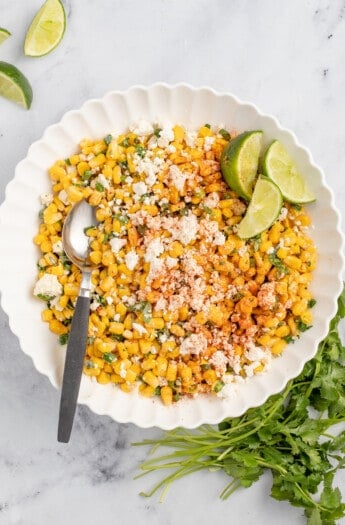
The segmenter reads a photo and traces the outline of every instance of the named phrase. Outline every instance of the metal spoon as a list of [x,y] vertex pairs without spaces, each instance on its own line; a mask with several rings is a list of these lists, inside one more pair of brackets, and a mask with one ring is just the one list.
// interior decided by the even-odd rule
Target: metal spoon
[[89,240],[85,233],[85,228],[98,224],[94,212],[94,208],[83,200],[75,204],[67,216],[62,231],[62,241],[64,249],[68,257],[82,272],[82,279],[71,326],[68,340],[64,371],[59,415],[58,432],[58,441],[66,443],[69,441],[74,419],[80,384],[87,340],[88,324],[90,303],[91,273],[95,267],[89,262]]

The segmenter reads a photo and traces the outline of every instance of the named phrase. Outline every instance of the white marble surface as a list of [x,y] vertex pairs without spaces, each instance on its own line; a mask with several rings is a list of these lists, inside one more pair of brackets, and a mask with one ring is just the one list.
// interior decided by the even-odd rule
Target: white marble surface
[[[148,1],[132,0],[65,0],[68,26],[63,42],[52,54],[40,59],[23,57],[22,45],[26,29],[41,0],[0,0],[0,25],[9,29],[14,34],[0,49],[0,59],[14,63],[28,76],[33,85],[34,103],[28,113],[0,98],[0,202],[4,200],[6,183],[12,179],[15,166],[25,155],[30,144],[41,136],[46,126],[59,120],[66,110],[79,107],[88,98],[101,96],[110,89],[124,89],[135,83],[149,84],[156,81],[176,82],[185,81],[197,86],[209,85],[220,91],[231,91],[243,100],[253,101],[264,111],[276,115],[283,125],[293,129],[302,143],[311,149],[315,160],[324,168],[328,182],[334,190],[336,203],[344,218],[345,178],[345,5],[343,0],[152,0]],[[30,359],[21,352],[17,338],[10,332],[7,316],[0,312],[0,525],[90,525],[99,519],[106,525],[140,523],[144,525],[204,525],[225,520],[244,525],[304,524],[300,510],[268,498],[270,477],[264,478],[251,489],[240,491],[227,502],[220,502],[217,496],[227,479],[220,473],[200,473],[179,482],[173,487],[164,503],[140,497],[138,492],[150,486],[152,478],[133,481],[138,466],[147,454],[146,448],[132,448],[131,442],[161,433],[158,429],[143,430],[131,425],[120,425],[106,417],[97,416],[84,407],[79,407],[72,442],[68,445],[56,444],[56,423],[59,394],[34,368]],[[345,476],[339,480],[345,497]]]

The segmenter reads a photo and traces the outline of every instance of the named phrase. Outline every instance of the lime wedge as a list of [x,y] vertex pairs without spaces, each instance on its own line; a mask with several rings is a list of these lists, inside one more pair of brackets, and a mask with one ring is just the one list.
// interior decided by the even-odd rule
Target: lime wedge
[[32,100],[32,89],[30,84],[26,77],[14,66],[8,63],[0,61],[0,95],[28,109],[30,108]]
[[12,34],[9,31],[4,28],[1,28],[0,26],[0,44],[1,44]]
[[29,56],[38,57],[48,54],[58,45],[62,38],[66,27],[66,20],[64,7],[60,0],[47,0],[42,6],[34,18],[27,32],[24,45],[24,53]]
[[262,141],[262,131],[246,131],[233,139],[224,149],[221,158],[221,170],[224,178],[228,185],[240,196],[250,201],[253,190],[253,186],[257,175],[258,165]]
[[241,222],[238,224],[237,233],[241,239],[245,239],[253,237],[266,230],[273,224],[278,217],[282,207],[283,200],[281,192],[276,184],[264,177],[260,177],[257,182],[254,189],[251,200],[249,204],[245,215]]
[[294,162],[281,143],[276,139],[268,148],[264,156],[262,163],[263,174],[268,177],[278,185],[285,200],[294,203],[308,203],[315,200],[315,196],[308,189],[305,182],[302,177],[298,172]]

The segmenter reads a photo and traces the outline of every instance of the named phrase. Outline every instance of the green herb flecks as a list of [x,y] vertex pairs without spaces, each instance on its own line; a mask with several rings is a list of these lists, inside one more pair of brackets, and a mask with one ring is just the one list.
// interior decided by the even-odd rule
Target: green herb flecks
[[271,264],[275,267],[276,267],[280,275],[283,275],[289,273],[289,269],[288,268],[284,263],[277,255],[276,249],[274,252],[269,254],[268,258]]
[[89,181],[92,176],[92,174],[91,170],[85,170],[81,177],[82,181]]
[[141,301],[137,303],[136,303],[132,306],[128,307],[129,311],[142,313],[143,319],[144,322],[147,323],[151,321],[152,317],[152,306],[149,302],[145,301]]
[[110,143],[112,139],[113,138],[111,134],[108,134],[108,135],[103,138],[105,139],[103,139],[106,145],[108,146]]
[[111,352],[107,352],[103,354],[103,358],[106,362],[111,363],[112,363],[118,358]]
[[220,129],[218,133],[226,140],[230,141],[231,137],[228,131],[222,128],[223,129]]
[[103,184],[99,183],[101,182],[96,182],[95,185],[95,189],[100,192],[103,192],[105,188],[104,188]]
[[122,226],[128,224],[129,221],[129,217],[127,215],[123,214],[114,214],[113,213],[112,218],[118,220]]
[[60,345],[66,345],[68,341],[69,333],[64,333],[59,336],[59,341]]
[[135,149],[136,152],[139,157],[143,159],[145,156],[146,152],[146,148],[140,144],[138,144]]
[[345,423],[345,349],[339,335],[338,326],[341,319],[345,318],[345,288],[338,300],[338,312],[331,322],[328,335],[320,344],[316,356],[304,366],[302,373],[295,379],[290,381],[281,393],[270,397],[261,407],[249,409],[242,417],[224,419],[218,426],[204,425],[195,430],[177,429],[167,432],[160,439],[146,440],[135,445],[152,445],[155,450],[160,446],[174,449],[161,456],[152,458],[141,465],[142,475],[166,468],[170,472],[148,492],[142,495],[150,496],[162,490],[162,498],[173,481],[198,470],[221,470],[231,478],[221,494],[221,499],[227,499],[238,487],[249,487],[266,471],[270,471],[272,478],[271,496],[278,500],[285,500],[304,509],[307,525],[335,525],[338,519],[345,516],[345,505],[342,501],[339,489],[334,486],[334,476],[338,469],[345,469],[345,430],[336,431],[335,424]]
[[42,294],[40,293],[35,296],[42,300],[46,302],[49,302],[54,299],[55,296],[53,294],[52,296],[47,294]]

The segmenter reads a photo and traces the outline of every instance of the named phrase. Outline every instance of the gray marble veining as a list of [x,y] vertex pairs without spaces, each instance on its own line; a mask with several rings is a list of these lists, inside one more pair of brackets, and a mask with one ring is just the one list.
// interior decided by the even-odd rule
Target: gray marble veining
[[[243,100],[253,101],[264,111],[276,115],[283,125],[294,130],[300,141],[312,151],[315,161],[323,167],[327,181],[334,191],[336,205],[343,214],[342,225],[344,231],[345,173],[345,5],[343,0],[230,0],[153,0],[149,2],[109,0],[98,2],[94,0],[64,0],[69,24],[63,42],[52,54],[40,59],[23,57],[22,46],[26,29],[41,0],[0,0],[0,25],[9,28],[13,35],[0,49],[0,59],[15,63],[29,78],[33,86],[34,100],[31,110],[26,112],[0,98],[0,202],[4,199],[5,186],[13,176],[15,166],[26,154],[28,146],[40,137],[47,126],[59,120],[66,110],[79,107],[88,98],[101,96],[111,88],[124,89],[135,83],[149,84],[156,81],[176,82],[183,81],[196,85],[209,85],[220,91],[231,91]],[[155,478],[132,480],[149,451],[144,447],[132,447],[131,442],[161,434],[158,429],[143,430],[131,425],[120,425],[106,417],[95,415],[87,407],[79,406],[71,443],[67,446],[56,443],[56,428],[59,393],[34,368],[31,360],[21,352],[17,338],[10,332],[7,315],[0,312],[0,525],[91,525],[100,520],[105,525],[180,525],[204,525],[225,520],[244,525],[304,524],[300,510],[268,498],[270,480],[267,476],[249,490],[237,492],[228,502],[219,502],[218,494],[227,479],[220,473],[200,473],[176,483],[163,503],[139,496],[139,492],[151,486]],[[345,477],[339,479],[345,497]]]

